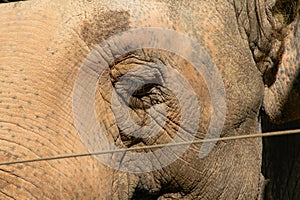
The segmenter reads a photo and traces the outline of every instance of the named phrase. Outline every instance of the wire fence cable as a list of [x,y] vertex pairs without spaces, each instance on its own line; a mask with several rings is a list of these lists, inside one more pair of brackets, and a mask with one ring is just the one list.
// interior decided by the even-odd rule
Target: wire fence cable
[[24,160],[20,160],[5,162],[0,162],[0,166],[7,165],[21,164],[28,163],[46,161],[47,161],[72,158],[83,157],[101,155],[115,153],[119,153],[124,152],[141,150],[154,149],[161,148],[166,146],[170,147],[175,146],[181,146],[195,144],[207,143],[211,142],[222,141],[236,140],[263,137],[279,136],[288,135],[298,134],[300,133],[300,129],[295,129],[297,130],[290,130],[271,132],[244,135],[225,137],[218,138],[208,139],[205,140],[201,139],[190,141],[177,143],[165,144],[152,145],[139,147],[135,147],[124,149],[109,150],[97,152],[88,153],[84,153],[65,155],[61,155],[57,156],[31,159]]

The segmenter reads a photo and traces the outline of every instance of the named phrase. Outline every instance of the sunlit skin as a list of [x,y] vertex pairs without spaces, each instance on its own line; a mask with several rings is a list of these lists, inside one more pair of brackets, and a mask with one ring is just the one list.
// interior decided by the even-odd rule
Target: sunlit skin
[[[182,86],[178,90],[185,102],[190,103],[188,98],[191,93],[195,94],[199,102],[199,110],[201,117],[197,123],[190,125],[197,127],[195,139],[204,139],[214,113],[223,114],[227,117],[219,137],[235,136],[260,132],[260,112],[263,108],[271,121],[280,123],[300,118],[299,69],[299,18],[290,15],[290,20],[282,20],[282,16],[288,16],[282,8],[273,13],[271,8],[277,5],[268,2],[241,1],[157,0],[107,0],[75,1],[41,0],[4,4],[0,5],[0,162],[83,153],[88,153],[89,149],[84,143],[74,122],[74,87],[84,60],[89,56],[91,51],[104,41],[117,34],[139,28],[152,27],[169,29],[185,35],[203,48],[217,68],[226,92],[226,107],[214,107],[206,81],[197,71],[190,61],[180,55],[161,49],[140,49],[118,57],[99,77],[94,100],[95,114],[107,138],[119,148],[123,148],[163,144],[170,142],[177,135],[181,125],[183,112],[175,93],[159,84],[147,84],[135,91],[128,105],[131,120],[144,127],[157,117],[148,110],[159,104],[166,112],[166,120],[156,136],[141,139],[129,136],[116,122],[116,114],[112,107],[112,90],[117,88],[121,97],[127,94],[121,79],[125,74],[139,66],[149,69],[149,75],[164,81],[167,75],[158,71],[155,77],[151,71],[155,65],[163,65],[174,69],[192,87],[191,91]],[[179,158],[170,164],[152,172],[142,173],[122,172],[105,165],[99,159],[91,156],[0,166],[0,199],[215,199],[259,199],[263,191],[264,179],[261,173],[262,148],[261,139],[254,138],[245,140],[235,140],[217,143],[207,157],[199,158],[200,144],[193,145]],[[169,39],[171,43],[178,43],[180,50],[184,49],[187,55],[192,55],[193,46],[181,43],[165,36],[156,36],[157,43]],[[133,82],[142,77],[142,72],[137,70],[130,76]],[[154,165],[157,159],[145,161],[146,166]],[[82,116],[83,121],[89,122],[91,116]],[[195,112],[192,107],[183,111],[190,113]],[[125,165],[132,160],[127,160],[119,165]],[[145,150],[138,153],[144,153],[155,150]],[[203,65],[208,65],[208,61],[203,60]],[[273,20],[266,20],[268,15]],[[175,77],[174,82],[180,80]],[[167,155],[166,160],[172,157]]]

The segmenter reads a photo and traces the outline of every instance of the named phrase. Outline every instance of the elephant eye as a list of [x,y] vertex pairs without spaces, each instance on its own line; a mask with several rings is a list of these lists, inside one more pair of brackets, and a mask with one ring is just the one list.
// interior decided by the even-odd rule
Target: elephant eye
[[134,92],[130,99],[129,103],[129,107],[133,109],[136,108],[143,109],[147,109],[154,105],[163,103],[166,101],[167,91],[163,86],[155,84],[146,84]]
[[132,95],[133,97],[142,98],[142,97],[148,95],[146,94],[151,94],[151,90],[152,92],[156,86],[157,88],[159,85],[160,84],[151,83],[147,83],[149,84],[145,84],[137,89],[136,89]]
[[152,60],[147,61],[144,59],[133,56],[128,55],[122,60],[114,63],[110,70],[110,75],[112,84],[117,94],[127,106],[134,110],[139,109],[148,109],[152,106],[163,103],[165,102],[168,96],[172,95],[170,91],[164,85],[164,79],[167,75],[167,71],[161,65],[151,61]]
[[[164,103],[166,99],[165,96],[169,95],[168,94],[168,90],[158,83],[149,83],[149,80],[143,80],[140,76],[136,76],[131,74],[132,75],[127,75],[123,77],[117,82],[114,85],[116,92],[121,99],[132,109],[148,109],[152,106],[157,104]],[[149,76],[151,76],[150,73]]]

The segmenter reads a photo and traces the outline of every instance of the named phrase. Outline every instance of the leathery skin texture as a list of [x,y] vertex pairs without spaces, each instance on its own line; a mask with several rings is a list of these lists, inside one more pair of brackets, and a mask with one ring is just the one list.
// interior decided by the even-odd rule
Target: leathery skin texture
[[[219,137],[226,137],[259,132],[259,114],[263,104],[266,91],[274,78],[268,69],[279,63],[275,58],[272,65],[265,67],[266,62],[263,58],[272,57],[274,52],[283,54],[281,41],[274,40],[269,46],[265,37],[255,35],[260,28],[265,28],[265,36],[272,35],[274,31],[265,20],[276,4],[272,1],[256,1],[256,5],[248,1],[148,0],[135,0],[109,1],[105,0],[53,1],[42,0],[4,4],[0,6],[0,162],[83,153],[89,152],[89,147],[83,143],[84,134],[76,127],[74,109],[85,104],[84,97],[74,97],[75,85],[86,96],[93,95],[82,85],[76,85],[82,64],[92,51],[109,38],[130,30],[149,27],[169,29],[182,34],[201,45],[217,68],[226,92],[226,107],[215,107],[206,80],[184,56],[162,49],[141,48],[116,57],[98,77],[92,101],[95,115],[107,140],[119,148],[140,147],[164,144],[173,140],[180,131],[190,133],[181,127],[183,112],[192,114],[195,110],[192,106],[182,111],[179,98],[189,106],[190,95],[194,94],[199,102],[200,119],[196,124],[191,118],[189,127],[197,127],[195,139],[204,139],[214,114],[226,117]],[[263,181],[261,170],[262,144],[259,138],[218,142],[205,158],[199,157],[200,144],[191,144],[184,153],[169,164],[152,171],[137,173],[119,170],[103,163],[95,156],[81,157],[8,165],[0,165],[0,199],[255,199],[261,198]],[[143,128],[153,122],[160,128],[155,136],[147,137],[130,136],[116,120],[125,121],[129,119]],[[130,94],[128,83],[140,82],[141,76],[144,81],[148,78],[158,82],[146,84],[134,91],[126,105],[130,117],[126,118],[113,107],[112,92],[114,89],[121,102]],[[154,67],[162,65],[174,70],[190,84],[192,91],[182,86],[177,88],[177,93],[165,87],[162,83],[167,81],[168,73]],[[106,55],[120,48],[117,42],[107,47],[108,51],[98,50],[98,55]],[[187,55],[192,55],[194,46],[183,43],[181,47]],[[144,162],[145,166],[157,165],[159,158],[154,157]],[[151,39],[157,43],[164,42],[167,38],[163,35]],[[164,154],[166,163],[176,149],[174,148]],[[134,162],[134,158],[119,162],[120,167]],[[81,119],[85,122],[90,122],[91,116],[82,114]],[[144,154],[155,151],[147,149],[133,152],[139,154]],[[155,122],[165,113],[164,123]],[[209,60],[200,60],[204,66],[209,65]],[[181,43],[168,37],[168,43]],[[160,105],[166,113],[154,110]],[[255,18],[258,11],[264,19]],[[180,78],[174,76],[174,82],[181,82]],[[101,146],[101,143],[95,143],[90,137],[90,143]],[[109,158],[113,159],[119,154],[110,154]],[[87,125],[87,130],[94,130],[95,127]],[[257,49],[261,50],[262,56],[257,56]],[[88,83],[92,81],[88,78],[81,83]],[[129,72],[128,80],[122,79]],[[93,75],[96,71],[85,71]],[[291,21],[283,26],[289,26]]]

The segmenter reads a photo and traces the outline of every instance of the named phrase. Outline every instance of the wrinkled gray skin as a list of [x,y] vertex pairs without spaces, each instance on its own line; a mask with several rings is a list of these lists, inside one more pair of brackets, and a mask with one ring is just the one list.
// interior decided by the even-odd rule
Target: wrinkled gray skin
[[[185,0],[113,1],[109,0],[91,1],[48,1],[44,0],[0,5],[0,130],[0,162],[54,156],[89,151],[82,142],[73,123],[72,102],[72,91],[81,63],[95,45],[114,34],[140,27],[160,27],[172,29],[185,34],[201,44],[206,50],[220,71],[225,86],[227,108],[225,124],[221,132],[222,137],[240,135],[259,132],[259,121],[260,109],[264,110],[270,120],[276,123],[280,123],[300,118],[299,103],[299,24],[297,0],[231,0],[213,1]],[[263,189],[264,181],[261,171],[262,147],[261,138],[218,142],[208,156],[202,159],[198,157],[199,145],[194,145],[181,157],[162,169],[147,173],[126,173],[107,167],[94,157],[86,157],[0,166],[0,199],[195,199],[260,199]],[[96,94],[95,105],[98,118],[111,141],[120,147],[143,146],[166,143],[175,135],[179,125],[180,109],[175,97],[161,86],[155,86],[149,91],[140,95],[130,107],[133,120],[143,126],[152,116],[146,113],[153,104],[149,99],[153,98],[165,107],[169,119],[159,134],[159,138],[138,140],[126,136],[116,124],[114,114],[110,106],[110,91],[121,76],[137,65],[164,64],[174,68],[190,82],[201,103],[201,118],[197,138],[204,138],[210,119],[212,109],[207,88],[203,80],[182,57],[164,51],[144,49],[123,57],[112,65],[108,71],[102,75]],[[149,165],[156,160],[149,160]]]

